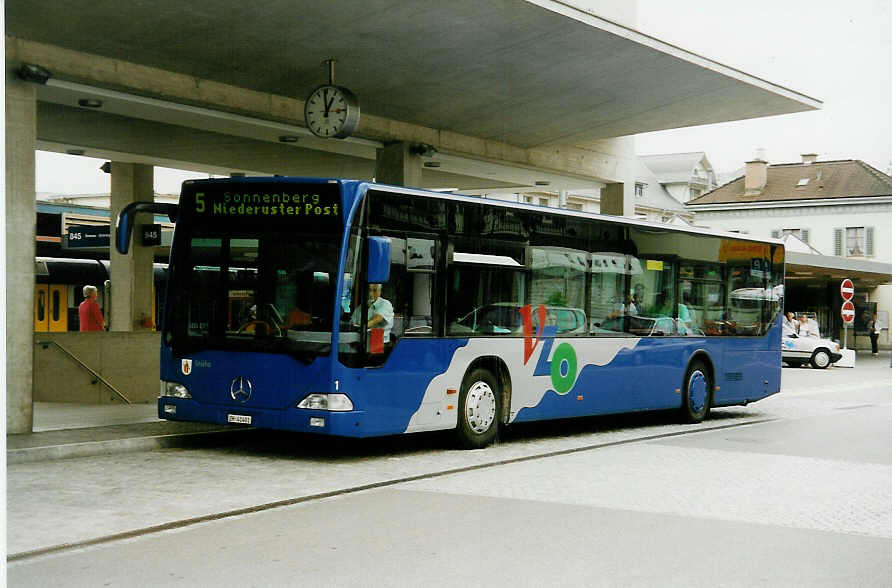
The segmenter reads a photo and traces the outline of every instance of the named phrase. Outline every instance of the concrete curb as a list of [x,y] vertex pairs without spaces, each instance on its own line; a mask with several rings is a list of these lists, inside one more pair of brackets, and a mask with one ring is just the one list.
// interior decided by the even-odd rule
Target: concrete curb
[[186,433],[156,435],[139,437],[109,439],[105,440],[18,448],[7,450],[7,465],[21,464],[64,459],[145,451],[169,448],[192,447],[238,441],[247,434],[256,430],[247,428],[236,430],[226,429]]

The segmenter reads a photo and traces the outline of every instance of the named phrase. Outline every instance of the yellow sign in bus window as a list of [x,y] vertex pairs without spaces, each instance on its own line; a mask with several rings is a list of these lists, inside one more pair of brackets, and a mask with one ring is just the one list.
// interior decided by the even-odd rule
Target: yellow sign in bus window
[[652,260],[648,259],[646,262],[646,269],[650,271],[650,270],[657,271],[663,271],[663,260]]

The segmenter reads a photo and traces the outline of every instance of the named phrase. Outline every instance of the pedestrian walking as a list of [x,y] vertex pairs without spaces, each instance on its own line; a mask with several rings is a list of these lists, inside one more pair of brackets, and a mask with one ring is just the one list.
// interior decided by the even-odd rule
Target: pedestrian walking
[[873,356],[878,356],[878,347],[879,329],[877,325],[875,315],[867,314],[865,318],[867,319],[867,330],[870,338],[871,346],[871,351]]

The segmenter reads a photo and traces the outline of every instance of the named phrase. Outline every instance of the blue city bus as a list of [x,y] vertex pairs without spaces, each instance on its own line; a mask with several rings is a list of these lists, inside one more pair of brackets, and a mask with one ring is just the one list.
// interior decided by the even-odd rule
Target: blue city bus
[[637,411],[676,410],[685,422],[701,422],[712,407],[744,405],[780,391],[784,253],[782,242],[513,202],[346,180],[274,177],[185,181],[178,205],[133,203],[118,216],[116,247],[125,254],[137,212],[167,213],[175,223],[162,325],[159,418],[232,424],[360,438],[430,430],[454,430],[460,444],[473,449],[491,444],[501,426],[519,422]]

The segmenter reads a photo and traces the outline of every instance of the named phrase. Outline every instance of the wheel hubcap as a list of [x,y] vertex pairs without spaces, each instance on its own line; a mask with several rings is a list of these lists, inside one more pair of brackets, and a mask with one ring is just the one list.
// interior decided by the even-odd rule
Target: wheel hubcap
[[708,392],[708,382],[706,377],[701,371],[697,370],[691,374],[688,385],[688,396],[690,408],[696,415],[704,410],[706,404]]
[[473,384],[469,390],[466,398],[465,407],[465,418],[472,431],[478,434],[482,434],[488,430],[495,418],[496,410],[496,400],[495,395],[492,389],[487,383],[481,381]]
[[820,367],[826,367],[829,363],[829,356],[825,353],[821,352],[815,355],[815,363]]

